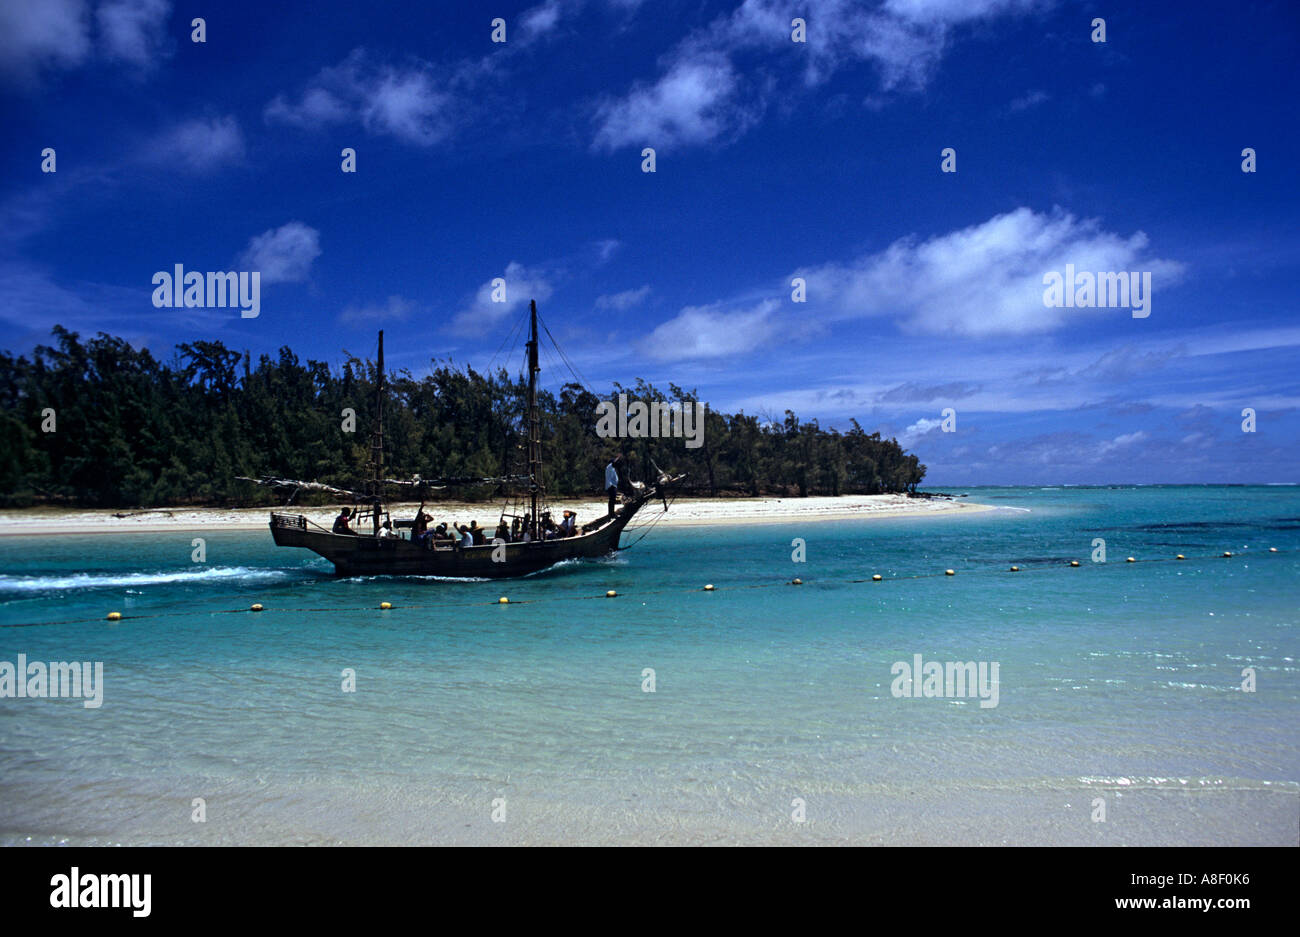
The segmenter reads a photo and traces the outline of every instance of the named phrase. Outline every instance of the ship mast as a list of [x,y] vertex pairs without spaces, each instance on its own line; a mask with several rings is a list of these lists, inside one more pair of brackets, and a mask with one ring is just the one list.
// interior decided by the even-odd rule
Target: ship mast
[[529,532],[533,541],[537,541],[540,527],[538,515],[538,499],[541,465],[540,418],[537,395],[537,376],[540,370],[538,362],[538,345],[537,314],[535,301],[530,301],[530,339],[527,344],[529,373],[528,403],[529,409],[529,463],[531,518],[532,528]]
[[372,461],[374,474],[372,494],[373,498],[373,526],[376,537],[380,529],[380,510],[384,459],[383,446],[384,357],[383,344],[383,331],[379,330],[378,338],[376,396],[375,409],[376,415],[375,428],[372,434]]

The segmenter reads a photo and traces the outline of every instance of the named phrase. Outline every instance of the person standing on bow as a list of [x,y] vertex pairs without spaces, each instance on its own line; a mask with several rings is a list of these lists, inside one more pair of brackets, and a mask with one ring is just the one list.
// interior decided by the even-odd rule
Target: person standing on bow
[[616,454],[612,461],[605,468],[605,486],[608,496],[608,514],[612,515],[615,510],[617,496],[620,486],[620,474],[623,463],[623,454]]

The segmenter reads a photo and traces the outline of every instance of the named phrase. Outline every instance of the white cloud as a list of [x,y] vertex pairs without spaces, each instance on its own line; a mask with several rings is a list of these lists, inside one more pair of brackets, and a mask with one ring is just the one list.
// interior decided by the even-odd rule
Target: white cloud
[[752,306],[728,309],[722,304],[682,308],[678,315],[655,328],[639,345],[644,354],[656,360],[676,360],[698,358],[712,358],[749,352],[770,340],[784,324],[778,321],[776,314],[780,304],[776,299],[766,299]]
[[698,58],[680,60],[653,84],[638,84],[622,99],[608,99],[597,106],[596,118],[599,123],[594,145],[598,149],[612,150],[625,145],[663,147],[679,144],[700,144],[743,128],[751,119],[732,101],[739,81],[729,61],[722,55],[711,55]]
[[368,303],[360,305],[348,305],[339,316],[339,322],[350,323],[377,321],[399,321],[407,319],[415,309],[415,304],[397,295],[390,295],[384,303]]
[[595,247],[599,263],[606,263],[623,245],[621,241],[617,239],[604,239],[595,243]]
[[[916,335],[1017,336],[1049,333],[1081,318],[1129,316],[1128,310],[1113,308],[1056,308],[1043,305],[1043,275],[1072,263],[1078,271],[1151,271],[1155,308],[1159,314],[1161,290],[1181,280],[1183,265],[1150,256],[1146,234],[1139,232],[1127,237],[1104,231],[1096,220],[1080,220],[1061,210],[1041,214],[1022,207],[982,223],[922,241],[913,237],[900,239],[884,250],[846,262],[834,262],[793,272],[807,281],[807,303],[800,318],[801,331],[850,320],[876,317],[893,319],[903,332]],[[656,329],[645,345],[646,352],[658,359],[702,358],[753,350],[784,335],[771,312],[781,304],[775,297],[755,304],[751,293],[745,298],[686,308]],[[1160,368],[1171,356],[1187,353],[1181,346],[1159,354],[1137,355],[1126,349],[1113,350],[1080,374],[1057,371],[1024,375],[1041,385],[1081,377],[1111,380]]]
[[1109,441],[1102,441],[1100,445],[1100,454],[1104,455],[1119,449],[1130,446],[1148,439],[1148,434],[1144,431],[1139,430],[1131,433],[1121,435]]
[[909,448],[915,445],[918,441],[941,427],[943,421],[940,419],[922,418],[905,428],[898,438],[899,443],[905,448]]
[[304,92],[298,104],[290,105],[283,95],[278,96],[267,105],[263,115],[268,122],[286,124],[306,129],[325,126],[346,121],[353,115],[351,107],[331,91],[322,87],[311,87]]
[[1033,90],[1020,97],[1013,100],[1008,106],[1008,110],[1013,113],[1023,112],[1044,103],[1050,99],[1050,95],[1044,91],[1038,90]]
[[154,140],[150,146],[149,161],[165,164],[178,164],[187,169],[200,172],[210,170],[224,164],[240,161],[244,154],[244,139],[238,124],[232,115],[218,118],[190,120],[182,123]]
[[1045,307],[1043,275],[1072,263],[1077,271],[1152,271],[1154,294],[1181,278],[1182,264],[1149,256],[1147,235],[1140,231],[1126,238],[1101,229],[1096,220],[1080,220],[1060,209],[1044,215],[1023,207],[976,225],[923,241],[912,238],[901,239],[884,251],[850,262],[797,271],[807,279],[809,302],[826,302],[825,312],[832,317],[892,316],[906,332],[976,336],[1049,332],[1083,316],[1115,316],[1118,310]]
[[430,146],[444,139],[452,132],[448,112],[451,96],[437,90],[430,74],[424,71],[410,70],[404,71],[390,68],[384,70],[363,104],[362,121],[367,130],[380,134],[386,134],[407,142]]
[[[595,148],[609,150],[625,145],[656,145],[656,141],[697,145],[737,135],[747,129],[782,84],[771,76],[781,69],[803,69],[803,84],[811,88],[822,84],[843,68],[864,63],[875,66],[881,89],[921,90],[928,84],[956,28],[968,23],[1031,11],[1054,0],[892,0],[883,4],[866,0],[807,0],[794,12],[785,0],[744,0],[739,7],[689,34],[667,57],[660,77],[651,83],[639,82],[622,97],[601,101],[596,110]],[[791,19],[796,14],[807,20],[807,42],[792,56]],[[734,68],[733,61],[742,55],[755,60],[757,67]]]
[[520,15],[520,21],[526,38],[538,38],[552,31],[556,26],[560,18],[562,3],[558,0],[547,0],[547,2],[526,11]]
[[0,78],[31,85],[44,71],[76,68],[91,61],[93,52],[108,62],[123,62],[140,69],[148,69],[162,57],[171,9],[170,0],[104,0],[93,13],[88,0],[3,0],[0,4]]
[[299,282],[307,279],[312,262],[322,253],[319,244],[319,231],[300,222],[292,221],[276,229],[272,229],[252,238],[247,248],[238,261],[242,268],[260,272],[262,285],[280,282]]
[[375,65],[364,50],[356,49],[339,65],[324,69],[311,81],[295,103],[283,95],[276,96],[264,109],[264,118],[269,122],[311,129],[349,122],[359,123],[372,133],[424,146],[436,144],[448,138],[453,130],[453,95],[441,89],[455,82],[455,76],[439,76],[429,63],[418,61],[403,67]]
[[479,335],[490,331],[502,321],[512,315],[531,300],[541,302],[549,298],[552,292],[552,286],[545,271],[526,267],[512,260],[507,266],[502,277],[505,281],[505,302],[493,302],[494,287],[491,278],[478,288],[471,303],[455,315],[450,326],[453,332],[469,335]]
[[647,284],[635,289],[631,289],[612,294],[598,296],[594,304],[597,309],[609,309],[622,311],[640,304],[647,298],[651,291],[651,287]]
[[96,10],[96,17],[105,55],[109,58],[122,60],[145,69],[157,61],[166,36],[167,23],[171,10],[170,0],[107,0]]
[[33,80],[42,69],[73,67],[83,62],[90,53],[89,9],[84,0],[5,0],[0,6],[0,75],[25,82]]

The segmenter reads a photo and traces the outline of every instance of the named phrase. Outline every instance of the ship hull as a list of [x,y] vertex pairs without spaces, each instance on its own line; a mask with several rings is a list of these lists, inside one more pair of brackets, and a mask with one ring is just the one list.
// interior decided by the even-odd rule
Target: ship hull
[[527,575],[570,559],[603,557],[617,550],[622,531],[647,498],[639,497],[577,536],[555,540],[466,547],[441,542],[428,546],[409,540],[338,534],[311,527],[303,516],[272,513],[270,529],[276,546],[304,548],[321,556],[333,564],[338,577],[387,575],[398,576],[433,576],[453,578],[509,578]]

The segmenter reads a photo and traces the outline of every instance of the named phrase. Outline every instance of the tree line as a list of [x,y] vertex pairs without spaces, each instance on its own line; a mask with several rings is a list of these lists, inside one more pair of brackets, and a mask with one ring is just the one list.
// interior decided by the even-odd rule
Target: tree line
[[[375,362],[350,355],[336,371],[323,361],[302,360],[287,346],[256,360],[217,341],[180,343],[167,363],[105,332],[87,340],[56,325],[52,344],[37,346],[28,358],[0,350],[0,502],[12,507],[48,502],[111,507],[281,503],[284,495],[236,479],[270,474],[352,488],[369,476],[370,434],[378,375]],[[551,497],[596,495],[603,487],[603,467],[618,450],[627,454],[632,478],[648,478],[655,463],[667,471],[688,473],[687,491],[697,495],[803,496],[914,491],[927,470],[896,442],[851,424],[846,433],[801,420],[788,410],[781,419],[706,410],[702,444],[688,449],[680,438],[615,439],[597,436],[599,396],[575,381],[539,394],[543,445],[543,484]],[[385,375],[384,440],[386,477],[491,477],[527,471],[526,379],[505,370],[483,373],[445,361],[420,379],[403,370]],[[629,388],[615,383],[611,399],[620,392],[643,401],[695,403],[695,393],[670,384],[666,393],[640,380]],[[432,492],[428,496],[478,500],[502,494],[495,484],[474,484]],[[355,432],[345,431],[345,409],[355,411]]]

